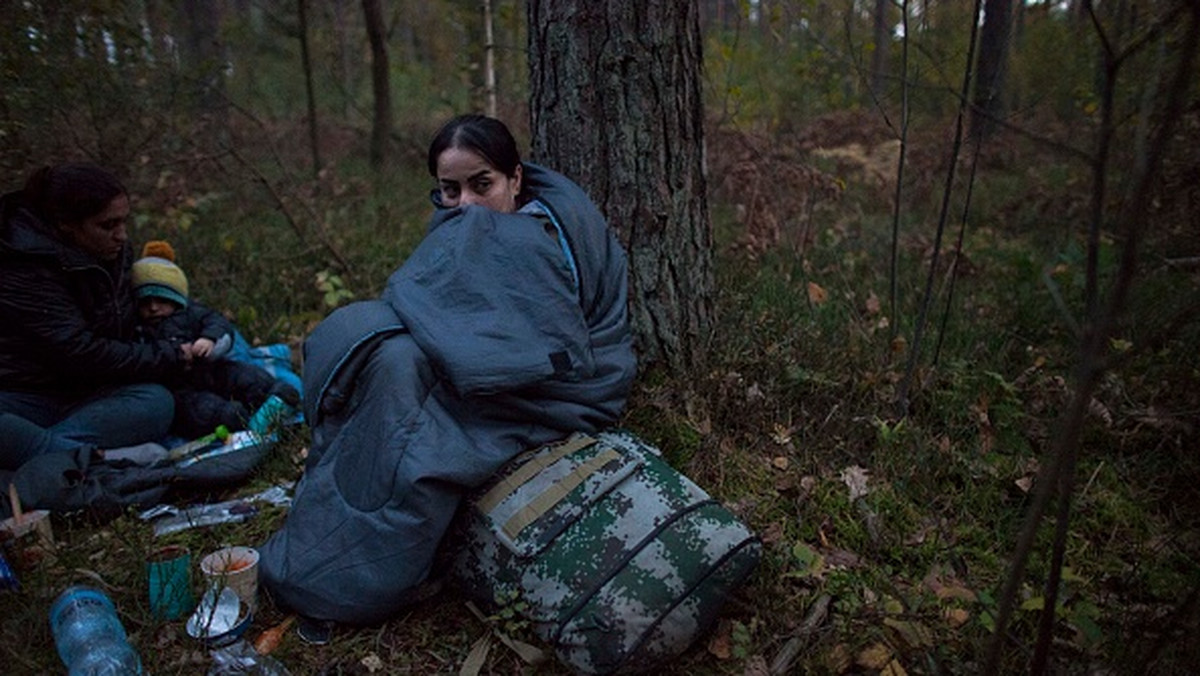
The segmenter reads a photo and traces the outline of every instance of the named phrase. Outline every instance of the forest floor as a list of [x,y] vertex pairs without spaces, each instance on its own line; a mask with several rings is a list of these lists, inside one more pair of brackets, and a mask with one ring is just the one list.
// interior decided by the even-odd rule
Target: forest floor
[[[880,121],[846,112],[776,135],[717,127],[709,132],[710,196],[717,243],[718,323],[706,371],[679,378],[649,372],[639,379],[623,425],[662,449],[667,460],[732,509],[764,540],[764,557],[754,576],[728,602],[715,626],[675,662],[658,670],[662,674],[887,673],[977,673],[994,631],[998,600],[1041,469],[1052,459],[1062,414],[1074,391],[1079,309],[1086,261],[1082,228],[1090,179],[1082,167],[1022,139],[1004,137],[981,150],[973,183],[967,168],[975,158],[964,150],[943,237],[937,234],[953,129],[947,124],[914,130],[906,154],[902,218],[892,218],[898,145]],[[1169,188],[1195,167],[1185,154],[1170,157],[1134,300],[1111,343],[1121,358],[1095,393],[1081,444],[1051,646],[1053,671],[1064,673],[1188,673],[1200,657],[1195,631],[1200,624],[1200,457],[1195,453],[1200,415],[1200,333],[1194,323],[1172,324],[1200,284],[1196,268],[1177,263],[1200,254],[1190,203]],[[169,237],[197,271],[197,293],[230,314],[254,340],[298,343],[325,311],[352,297],[370,297],[422,231],[424,182],[414,173],[387,196],[349,172],[321,176],[300,196],[316,209],[300,210],[293,201],[249,203],[176,173],[138,203],[155,216],[140,226],[141,238]],[[98,526],[77,518],[54,517],[54,555],[17,569],[21,590],[0,593],[0,647],[7,674],[61,672],[46,618],[52,597],[73,581],[100,585],[112,596],[150,674],[205,674],[213,660],[176,622],[149,615],[144,562],[149,553],[167,544],[185,545],[197,559],[227,543],[256,546],[287,517],[284,508],[265,507],[252,519],[157,538],[133,513]],[[534,665],[493,637],[501,634],[541,646],[526,622],[476,616],[452,587],[380,626],[337,629],[329,645],[308,646],[289,631],[272,654],[294,674],[450,673],[565,674],[554,660]],[[1054,529],[1049,516],[1038,532],[1003,646],[1005,672],[1025,671],[1044,606]],[[206,497],[229,500],[300,478],[308,438],[303,426],[290,431],[247,484]],[[285,619],[265,598],[248,637]],[[297,228],[283,216],[307,213],[337,229]],[[1107,271],[1117,259],[1117,241],[1106,235],[1100,260]],[[331,272],[335,252],[352,262],[354,272]],[[967,184],[973,188],[967,227],[960,231]],[[482,661],[472,648],[492,641]]]

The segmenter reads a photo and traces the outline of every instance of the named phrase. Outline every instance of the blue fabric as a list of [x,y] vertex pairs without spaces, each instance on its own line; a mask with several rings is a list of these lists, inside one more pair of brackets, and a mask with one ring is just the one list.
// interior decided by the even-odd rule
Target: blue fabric
[[313,618],[360,624],[385,620],[413,598],[414,588],[430,574],[435,552],[465,491],[480,484],[520,451],[563,437],[575,430],[595,431],[614,422],[622,412],[636,368],[626,311],[627,269],[624,252],[597,209],[578,186],[558,174],[534,165],[525,165],[525,183],[559,225],[535,214],[503,214],[476,207],[437,211],[428,236],[394,274],[380,300],[358,303],[330,315],[305,342],[304,376],[312,400],[306,402],[313,434],[307,466],[285,524],[260,548],[260,578],[278,604]]
[[234,360],[253,364],[262,368],[275,378],[295,387],[303,395],[303,390],[300,376],[295,372],[291,359],[291,352],[288,345],[281,343],[270,344],[252,347],[236,328],[233,333],[233,345],[226,357]]
[[37,455],[54,452],[70,452],[85,447],[114,448],[132,445],[165,437],[171,421],[174,408],[173,398],[167,388],[154,384],[136,384],[112,388],[82,399],[42,394],[0,391],[0,469],[14,469]]

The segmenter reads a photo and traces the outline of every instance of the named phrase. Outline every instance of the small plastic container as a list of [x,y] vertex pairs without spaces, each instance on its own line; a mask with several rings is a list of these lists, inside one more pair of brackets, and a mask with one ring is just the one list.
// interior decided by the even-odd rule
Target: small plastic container
[[265,401],[254,413],[247,422],[247,430],[251,431],[260,436],[265,436],[282,425],[283,421],[294,414],[295,410],[281,398],[276,395],[271,395]]
[[99,589],[83,586],[71,586],[54,601],[49,613],[49,622],[59,656],[68,668],[69,676],[126,676],[143,674],[143,668],[139,655],[128,642],[125,630],[110,599]]

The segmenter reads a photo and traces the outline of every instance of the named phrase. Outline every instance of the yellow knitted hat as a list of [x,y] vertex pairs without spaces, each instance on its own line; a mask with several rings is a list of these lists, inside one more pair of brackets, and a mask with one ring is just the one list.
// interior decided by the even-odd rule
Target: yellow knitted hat
[[143,256],[132,265],[132,279],[135,295],[138,299],[153,296],[163,298],[171,301],[185,308],[188,303],[188,283],[185,273],[174,262],[174,252],[169,243],[162,241],[146,242],[142,252]]

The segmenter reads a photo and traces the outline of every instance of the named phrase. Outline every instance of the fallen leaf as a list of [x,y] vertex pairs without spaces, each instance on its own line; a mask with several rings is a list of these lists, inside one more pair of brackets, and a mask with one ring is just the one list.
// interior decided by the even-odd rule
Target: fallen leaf
[[970,618],[970,614],[967,610],[959,608],[946,608],[943,612],[943,616],[947,623],[952,628],[958,628],[967,622]]
[[743,676],[770,676],[771,672],[764,657],[760,655],[755,655],[748,658],[745,665]]
[[369,673],[374,673],[384,668],[383,660],[375,653],[371,653],[361,660],[361,664],[366,668]]
[[897,659],[892,659],[880,673],[880,676],[906,676],[907,673]]
[[881,304],[879,299],[873,291],[870,291],[866,300],[865,305],[868,314],[874,315],[879,313],[881,309]]
[[907,340],[902,336],[897,336],[891,340],[890,346],[891,352],[896,355],[904,353],[907,348]]
[[1113,416],[1107,407],[1097,399],[1092,398],[1089,403],[1088,410],[1089,414],[1102,420],[1106,427],[1111,427],[1113,423]]
[[842,673],[851,667],[852,663],[852,657],[847,647],[843,644],[836,644],[825,656],[825,662],[830,671],[834,673]]
[[773,522],[765,528],[761,535],[762,543],[769,545],[779,541],[783,538],[784,532],[784,527],[782,523],[777,522]]
[[835,548],[828,551],[823,554],[826,565],[831,567],[848,568],[852,568],[858,566],[861,560],[857,555],[849,551]]
[[464,661],[459,672],[459,676],[478,676],[486,662],[487,656],[491,646],[491,634],[485,634],[475,641],[467,657]]
[[943,571],[940,567],[936,566],[930,570],[921,583],[939,599],[959,599],[971,602],[976,601],[977,597],[975,593],[952,578],[944,581],[942,575]]
[[891,662],[893,657],[891,650],[884,643],[877,643],[860,652],[854,660],[860,666],[869,669],[881,670]]
[[918,622],[901,620],[889,617],[884,619],[884,624],[893,629],[908,646],[914,649],[933,645],[934,638],[933,633],[929,628]]
[[828,298],[828,292],[822,287],[814,282],[809,281],[807,285],[808,297],[813,304],[819,305],[824,303]]
[[777,456],[772,459],[772,466],[780,470],[786,470],[789,465],[789,459],[785,456]]
[[732,656],[731,639],[731,624],[726,620],[721,620],[716,630],[710,638],[707,647],[708,652],[720,660],[727,660]]
[[1033,483],[1033,477],[1029,476],[1025,476],[1016,480],[1014,482],[1021,491],[1027,493],[1031,490]]
[[855,465],[841,469],[840,476],[841,481],[849,488],[850,494],[850,500],[853,501],[869,493],[867,485],[868,481],[868,474],[866,470],[859,466]]
[[785,445],[791,442],[791,430],[784,426],[778,423],[773,424],[772,439],[777,445]]

